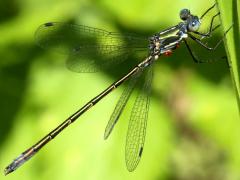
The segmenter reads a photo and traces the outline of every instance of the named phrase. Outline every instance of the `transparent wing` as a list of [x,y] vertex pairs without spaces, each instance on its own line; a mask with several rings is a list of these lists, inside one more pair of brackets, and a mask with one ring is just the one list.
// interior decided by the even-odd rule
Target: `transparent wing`
[[145,77],[145,81],[134,103],[130,118],[127,135],[126,141],[125,154],[125,158],[127,169],[130,171],[134,171],[137,166],[140,160],[143,150],[146,132],[147,120],[148,116],[149,104],[149,97],[151,89],[152,75],[153,77],[152,67],[149,67],[148,71],[146,72],[147,74]]
[[85,48],[80,49],[82,50],[77,50],[70,54],[69,55],[66,62],[66,65],[71,71],[83,73],[88,72],[95,72],[103,69],[107,69],[111,67],[115,66],[121,63],[126,60],[129,56],[135,52],[131,49],[126,49],[128,48],[114,46],[110,47],[105,46],[95,47],[94,53]]
[[118,101],[107,125],[105,129],[104,138],[105,139],[109,138],[108,137],[111,133],[120,116],[128,101],[129,97],[130,97],[133,90],[139,78],[142,73],[142,71],[140,71],[136,74],[129,80],[127,85]]
[[104,30],[83,25],[79,25],[57,22],[50,22],[42,25],[36,30],[35,37],[36,41],[39,46],[46,49],[50,49],[64,54],[68,54],[69,56],[66,63],[68,68],[73,71],[80,72],[94,72],[100,68],[108,67],[114,64],[117,64],[125,60],[130,53],[134,51],[146,51],[148,48],[148,39],[138,36],[130,34],[123,34],[111,32]]

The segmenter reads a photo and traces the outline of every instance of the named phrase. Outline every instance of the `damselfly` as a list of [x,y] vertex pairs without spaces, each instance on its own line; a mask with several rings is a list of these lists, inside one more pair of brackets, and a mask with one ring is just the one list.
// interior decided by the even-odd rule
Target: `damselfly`
[[[139,36],[109,32],[105,30],[94,28],[82,25],[78,25],[56,22],[45,23],[38,28],[36,32],[36,41],[42,48],[51,48],[57,51],[69,54],[67,61],[67,67],[72,70],[78,72],[94,72],[98,70],[110,67],[124,61],[129,54],[136,51],[148,50],[148,57],[138,64],[124,76],[115,82],[87,103],[34,145],[25,151],[8,166],[5,169],[5,175],[11,173],[28,160],[67,127],[76,120],[84,113],[98,102],[104,97],[123,83],[128,80],[127,85],[120,98],[110,118],[105,130],[104,138],[107,139],[118,120],[135,86],[139,81],[140,77],[145,73],[144,82],[140,84],[140,89],[132,109],[128,128],[125,152],[126,167],[129,171],[133,171],[137,166],[141,158],[143,150],[146,132],[147,121],[149,105],[149,99],[152,76],[152,65],[158,60],[160,55],[170,55],[175,49],[179,47],[180,43],[184,43],[193,59],[197,63],[203,63],[215,60],[213,59],[199,59],[190,47],[188,40],[192,40],[200,46],[209,51],[214,51],[223,41],[224,37],[231,28],[231,27],[225,32],[223,37],[218,41],[214,47],[209,47],[203,40],[208,39],[212,34],[220,25],[214,26],[214,20],[220,13],[215,14],[211,19],[210,23],[210,27],[207,33],[200,32],[201,20],[217,5],[215,4],[208,9],[199,17],[194,15],[187,9],[181,9],[180,14],[181,22],[176,25],[157,33],[149,38],[143,38]],[[99,57],[104,57],[103,61],[99,61]],[[83,60],[87,58],[91,60]]]

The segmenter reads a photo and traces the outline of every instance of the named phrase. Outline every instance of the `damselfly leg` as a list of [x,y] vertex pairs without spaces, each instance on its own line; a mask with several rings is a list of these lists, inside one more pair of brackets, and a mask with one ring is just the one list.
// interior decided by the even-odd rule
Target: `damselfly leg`
[[[226,53],[219,55],[214,55],[217,54],[221,54],[219,53],[210,53],[210,51],[215,51],[218,49],[220,50],[217,52],[224,52],[223,43],[223,41],[229,31],[232,27],[232,25],[225,31],[223,35],[218,41],[214,42],[211,42],[215,45],[211,46],[210,47],[209,42],[212,36],[214,31],[215,31],[219,28],[221,24],[219,23],[220,24],[214,26],[214,22],[216,21],[216,18],[220,16],[220,12],[214,13],[216,12],[213,12],[214,7],[218,4],[215,4],[209,8],[204,12],[200,18],[200,20],[205,19],[206,19],[207,15],[213,13],[212,17],[211,15],[210,26],[207,32],[206,33],[199,31],[194,31],[188,32],[188,36],[191,38],[185,39],[184,38],[184,42],[192,58],[195,63],[210,63],[215,62],[221,60],[227,60],[225,54]],[[195,45],[195,49],[190,46],[194,46],[194,43],[199,45]],[[194,41],[191,44],[187,41],[190,41],[190,40]],[[220,44],[222,47],[219,49]]]
[[[231,29],[233,26],[232,24],[223,35],[223,36],[213,47],[209,47],[206,43],[203,43],[201,39],[195,37],[189,33],[189,37],[192,39],[201,46],[209,51],[215,51],[223,41],[227,34]],[[184,40],[185,43],[188,50],[194,61],[194,62],[199,63],[210,63],[215,62],[219,60],[223,60],[221,59],[227,60],[226,56],[219,57],[214,59],[197,59],[199,58],[195,55],[187,41],[188,40]]]
[[213,32],[218,28],[220,27],[220,24],[219,24],[214,27],[213,28],[214,20],[215,19],[221,14],[219,13],[217,13],[217,14],[213,16],[211,20],[210,27],[207,33],[198,32],[198,31],[192,33],[203,36],[200,38],[202,39],[206,37],[210,37],[212,33]]
[[201,20],[207,13],[208,15],[208,12],[214,8],[217,4],[216,3],[214,4],[203,13],[200,17]]

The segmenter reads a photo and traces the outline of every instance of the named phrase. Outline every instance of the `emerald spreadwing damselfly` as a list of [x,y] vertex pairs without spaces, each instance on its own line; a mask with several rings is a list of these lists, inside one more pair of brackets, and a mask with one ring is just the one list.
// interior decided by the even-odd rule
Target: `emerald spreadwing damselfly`
[[[209,8],[199,17],[192,14],[189,9],[181,9],[180,14],[181,22],[176,25],[161,31],[148,38],[144,38],[139,36],[128,34],[124,34],[109,32],[105,30],[81,25],[57,22],[51,22],[41,25],[37,30],[35,36],[37,44],[42,48],[51,49],[68,54],[68,58],[66,64],[69,69],[76,72],[95,72],[100,69],[110,68],[114,65],[119,64],[126,60],[128,56],[133,52],[147,51],[148,55],[144,60],[139,63],[120,79],[116,81],[87,103],[34,145],[26,150],[9,165],[4,170],[5,175],[14,171],[29,159],[67,127],[75,121],[84,113],[97,103],[104,97],[126,81],[126,86],[114,110],[106,127],[104,135],[104,139],[108,138],[112,131],[128,101],[136,84],[140,84],[139,92],[135,100],[130,117],[126,140],[125,153],[126,166],[129,171],[135,170],[142,156],[144,146],[149,106],[149,100],[152,79],[153,75],[152,66],[158,60],[161,55],[170,55],[173,51],[179,47],[181,43],[185,44],[194,62],[199,63],[212,62],[217,60],[222,57],[202,59],[193,51],[188,41],[191,40],[204,49],[212,53],[221,45],[225,36],[232,26],[224,32],[223,37],[211,48],[203,41],[211,38],[214,31],[220,27],[220,24],[214,25],[214,21],[221,13],[216,13],[211,17],[209,30],[205,33],[199,30],[201,25],[202,20],[217,5],[215,4]],[[99,56],[104,57],[102,61],[99,61]]]

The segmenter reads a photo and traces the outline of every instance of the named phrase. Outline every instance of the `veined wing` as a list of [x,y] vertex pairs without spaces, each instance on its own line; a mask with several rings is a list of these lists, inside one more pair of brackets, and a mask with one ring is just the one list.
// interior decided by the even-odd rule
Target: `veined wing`
[[125,158],[127,169],[130,171],[134,171],[137,166],[141,158],[143,150],[145,140],[147,121],[148,117],[149,103],[150,99],[149,98],[151,89],[151,85],[153,73],[152,70],[152,66],[150,66],[146,73],[148,74],[145,77],[145,81],[135,101],[131,114],[128,129],[126,141],[125,154]]
[[142,73],[142,71],[139,71],[137,74],[133,75],[126,86],[126,87],[121,95],[121,96],[118,101],[107,125],[105,129],[104,138],[105,139],[107,139],[111,133],[115,125],[119,119],[119,118],[123,111],[131,95],[136,84],[139,79],[139,78]]
[[128,56],[128,55],[134,51],[143,51],[148,50],[148,39],[144,38],[130,34],[123,34],[111,32],[101,29],[91,27],[83,25],[79,25],[57,22],[50,22],[42,25],[38,28],[35,34],[35,38],[38,45],[43,48],[48,49],[52,49],[61,53],[68,54],[69,56],[66,63],[68,68],[73,71],[80,72],[95,72],[99,67],[102,68],[108,67],[119,63],[125,60]]

